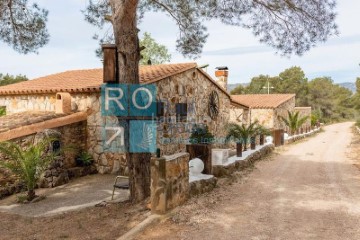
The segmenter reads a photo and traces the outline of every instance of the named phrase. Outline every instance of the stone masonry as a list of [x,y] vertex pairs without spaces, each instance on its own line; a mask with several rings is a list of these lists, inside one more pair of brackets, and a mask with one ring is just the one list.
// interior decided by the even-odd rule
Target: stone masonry
[[189,153],[179,153],[168,157],[158,158],[151,158],[151,208],[153,213],[158,214],[163,214],[172,209],[184,203],[188,199],[190,195],[189,178]]

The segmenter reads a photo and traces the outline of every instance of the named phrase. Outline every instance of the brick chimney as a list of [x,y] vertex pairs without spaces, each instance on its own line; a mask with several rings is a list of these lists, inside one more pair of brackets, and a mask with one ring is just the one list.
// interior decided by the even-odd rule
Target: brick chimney
[[223,88],[226,90],[227,90],[228,73],[228,67],[224,66],[222,67],[216,67],[215,75],[217,78],[216,82]]

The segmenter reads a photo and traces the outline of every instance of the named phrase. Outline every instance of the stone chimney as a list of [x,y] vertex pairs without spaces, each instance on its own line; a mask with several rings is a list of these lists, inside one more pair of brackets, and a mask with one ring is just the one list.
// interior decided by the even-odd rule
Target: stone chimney
[[228,67],[224,66],[222,67],[216,67],[215,75],[217,78],[216,82],[223,88],[226,90],[227,90],[228,73]]
[[60,114],[68,114],[72,112],[71,107],[71,96],[69,93],[63,92],[65,93],[57,93],[56,96],[55,109],[55,113]]

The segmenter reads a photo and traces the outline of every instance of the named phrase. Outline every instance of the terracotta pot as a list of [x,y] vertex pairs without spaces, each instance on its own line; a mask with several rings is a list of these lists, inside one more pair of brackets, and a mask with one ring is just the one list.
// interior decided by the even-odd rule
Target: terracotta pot
[[238,157],[242,157],[242,143],[236,143],[236,156]]
[[251,150],[255,150],[256,146],[256,137],[251,137],[250,140],[250,144]]
[[263,134],[261,134],[260,137],[260,145],[264,145],[264,139],[265,139]]

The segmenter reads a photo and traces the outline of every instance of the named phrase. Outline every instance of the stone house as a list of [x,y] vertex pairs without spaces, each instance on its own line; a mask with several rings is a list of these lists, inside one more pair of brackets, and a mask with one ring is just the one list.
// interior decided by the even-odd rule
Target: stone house
[[284,129],[285,127],[284,123],[279,119],[279,115],[280,116],[286,117],[288,111],[293,111],[295,108],[295,94],[246,94],[242,95],[231,95],[232,102],[241,105],[245,107],[240,108],[232,104],[230,112],[230,122],[241,123],[247,124],[254,121],[258,120],[260,124],[270,129],[276,130],[279,129]]
[[[101,113],[101,86],[103,82],[103,69],[90,69],[88,70],[76,70],[55,74],[16,84],[0,87],[0,107],[6,107],[7,116],[0,118],[0,141],[9,140],[16,140],[33,135],[44,129],[57,129],[62,133],[61,144],[75,143],[92,155],[95,161],[95,165],[99,173],[114,173],[127,174],[126,157],[125,153],[104,151],[102,135],[103,127],[106,122],[118,122],[118,117],[104,117]],[[154,84],[157,89],[157,100],[164,107],[157,117],[164,119],[157,124],[157,146],[160,150],[162,155],[169,155],[186,151],[186,142],[182,141],[168,142],[162,140],[171,138],[184,139],[189,138],[189,131],[194,123],[203,123],[207,125],[211,133],[218,139],[225,137],[225,126],[230,118],[230,103],[240,108],[242,103],[234,102],[221,84],[227,79],[227,70],[219,70],[216,75],[221,77],[219,83],[211,77],[194,63],[186,63],[182,64],[166,64],[140,67],[140,84]],[[213,96],[217,102],[216,114],[210,114],[209,104]],[[68,167],[74,166],[75,161],[68,158],[64,164]],[[15,120],[13,124],[9,119]]]

